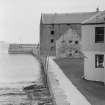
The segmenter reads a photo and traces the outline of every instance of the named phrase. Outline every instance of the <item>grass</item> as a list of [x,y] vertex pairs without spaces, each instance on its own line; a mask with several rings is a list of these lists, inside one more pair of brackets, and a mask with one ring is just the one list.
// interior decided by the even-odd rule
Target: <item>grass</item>
[[64,59],[56,59],[55,61],[60,67],[65,74],[72,82],[77,88],[87,99],[91,104],[92,105],[105,105],[105,87],[104,83],[91,81],[86,80],[80,77],[82,77],[84,73],[84,65],[83,61],[84,63],[83,59],[76,59],[70,58],[66,58]]

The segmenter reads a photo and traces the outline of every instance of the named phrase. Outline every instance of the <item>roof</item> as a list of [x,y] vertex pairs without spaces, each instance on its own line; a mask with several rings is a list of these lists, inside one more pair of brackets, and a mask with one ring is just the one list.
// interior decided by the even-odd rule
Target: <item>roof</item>
[[82,24],[97,23],[104,23],[105,25],[105,11],[102,11],[89,18],[82,22]]
[[42,18],[41,16],[42,22],[44,24],[56,24],[69,23],[80,23],[85,20],[91,17],[96,14],[98,13],[96,12],[83,12],[79,13],[64,13],[60,14],[54,13],[56,14],[42,14]]

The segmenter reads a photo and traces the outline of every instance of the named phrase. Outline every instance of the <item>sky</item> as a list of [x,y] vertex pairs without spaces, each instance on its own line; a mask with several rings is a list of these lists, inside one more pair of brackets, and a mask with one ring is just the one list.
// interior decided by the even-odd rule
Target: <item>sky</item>
[[41,13],[64,13],[81,12],[91,12],[96,11],[96,8],[99,7],[101,11],[102,10],[105,10],[105,0],[0,0],[0,41],[6,41],[12,43],[39,43],[39,32],[40,32],[39,28]]

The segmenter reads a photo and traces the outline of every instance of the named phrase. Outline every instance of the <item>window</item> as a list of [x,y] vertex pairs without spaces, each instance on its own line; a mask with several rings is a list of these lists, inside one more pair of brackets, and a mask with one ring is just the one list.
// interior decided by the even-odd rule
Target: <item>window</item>
[[78,44],[78,41],[75,41],[75,44]]
[[104,68],[104,55],[95,55],[95,67],[98,68]]
[[54,39],[51,39],[51,43],[55,42],[54,41]]
[[69,43],[72,43],[71,39],[70,41],[69,39]]
[[54,35],[54,30],[51,30],[50,33],[52,35]]
[[95,43],[104,43],[104,27],[95,27]]
[[78,50],[76,50],[75,53],[78,53]]

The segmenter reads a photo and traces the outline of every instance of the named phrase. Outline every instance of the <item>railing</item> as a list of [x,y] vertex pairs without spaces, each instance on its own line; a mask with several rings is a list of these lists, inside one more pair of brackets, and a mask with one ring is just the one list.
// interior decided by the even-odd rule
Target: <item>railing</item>
[[42,72],[41,70],[42,74],[42,79],[45,86],[49,91],[51,96],[53,105],[56,105],[56,103],[53,92],[50,81],[49,80],[48,72],[49,60],[49,56],[41,56],[39,52],[39,50],[37,54],[33,52],[32,54],[38,59],[41,65]]
[[46,77],[45,81],[48,88],[50,92],[52,99],[53,105],[56,105],[56,100],[55,102],[54,94],[52,89],[50,80],[48,74],[48,70],[49,60],[49,56],[45,56],[44,58],[43,56],[43,62],[42,60],[44,67],[44,69],[45,79]]

